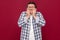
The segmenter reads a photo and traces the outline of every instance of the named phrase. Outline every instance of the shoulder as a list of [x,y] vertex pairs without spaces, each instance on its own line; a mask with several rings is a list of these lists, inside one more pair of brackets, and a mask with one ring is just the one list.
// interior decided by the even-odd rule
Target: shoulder
[[24,14],[27,12],[25,11],[20,12],[23,14]]
[[38,11],[37,12],[36,14],[38,15],[41,15],[42,13]]
[[26,11],[22,11],[21,14],[21,15],[25,15],[26,13]]

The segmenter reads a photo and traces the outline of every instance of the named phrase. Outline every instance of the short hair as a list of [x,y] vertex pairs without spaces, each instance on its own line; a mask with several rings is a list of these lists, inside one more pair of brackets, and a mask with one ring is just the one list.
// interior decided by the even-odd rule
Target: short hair
[[31,0],[27,5],[28,8],[28,4],[34,4],[36,9],[37,7],[37,6],[35,2],[31,2]]

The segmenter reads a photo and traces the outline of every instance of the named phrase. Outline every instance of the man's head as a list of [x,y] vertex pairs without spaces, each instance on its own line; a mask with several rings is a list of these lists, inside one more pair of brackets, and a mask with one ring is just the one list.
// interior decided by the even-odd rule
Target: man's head
[[34,11],[32,10],[37,9],[37,7],[35,3],[36,2],[29,2],[27,5],[27,9],[31,11]]

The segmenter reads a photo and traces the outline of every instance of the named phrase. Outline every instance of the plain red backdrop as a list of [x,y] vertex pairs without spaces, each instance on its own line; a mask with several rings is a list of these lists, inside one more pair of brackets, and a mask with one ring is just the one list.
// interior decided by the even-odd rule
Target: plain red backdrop
[[[19,17],[21,12],[25,10],[26,10],[27,3],[30,1],[33,1],[31,0],[0,0],[0,40],[19,40],[20,36],[21,28],[18,27],[17,22],[17,21]],[[60,13],[60,3],[59,2],[60,0],[34,0],[34,2],[36,2],[38,9],[37,7],[38,11],[42,12],[43,15],[46,21],[46,27],[45,25],[42,29],[42,34],[43,40],[60,40],[60,23],[59,25],[60,21],[60,15],[59,17]]]

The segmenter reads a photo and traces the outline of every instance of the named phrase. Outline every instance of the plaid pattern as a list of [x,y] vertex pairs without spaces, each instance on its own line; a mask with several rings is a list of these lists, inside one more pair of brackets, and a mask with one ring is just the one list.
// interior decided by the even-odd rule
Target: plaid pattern
[[[17,22],[19,27],[22,27],[21,32],[20,40],[29,40],[29,37],[30,25],[31,27],[30,23],[30,19],[29,17],[27,21],[25,15],[26,17],[26,11],[23,11],[20,16],[18,20],[18,22]],[[45,20],[43,17],[44,16],[40,13],[42,12],[38,12],[36,13],[37,17],[35,20],[33,16],[33,18],[32,21],[34,33],[35,40],[42,40],[42,34],[41,27],[45,26],[46,21]]]

